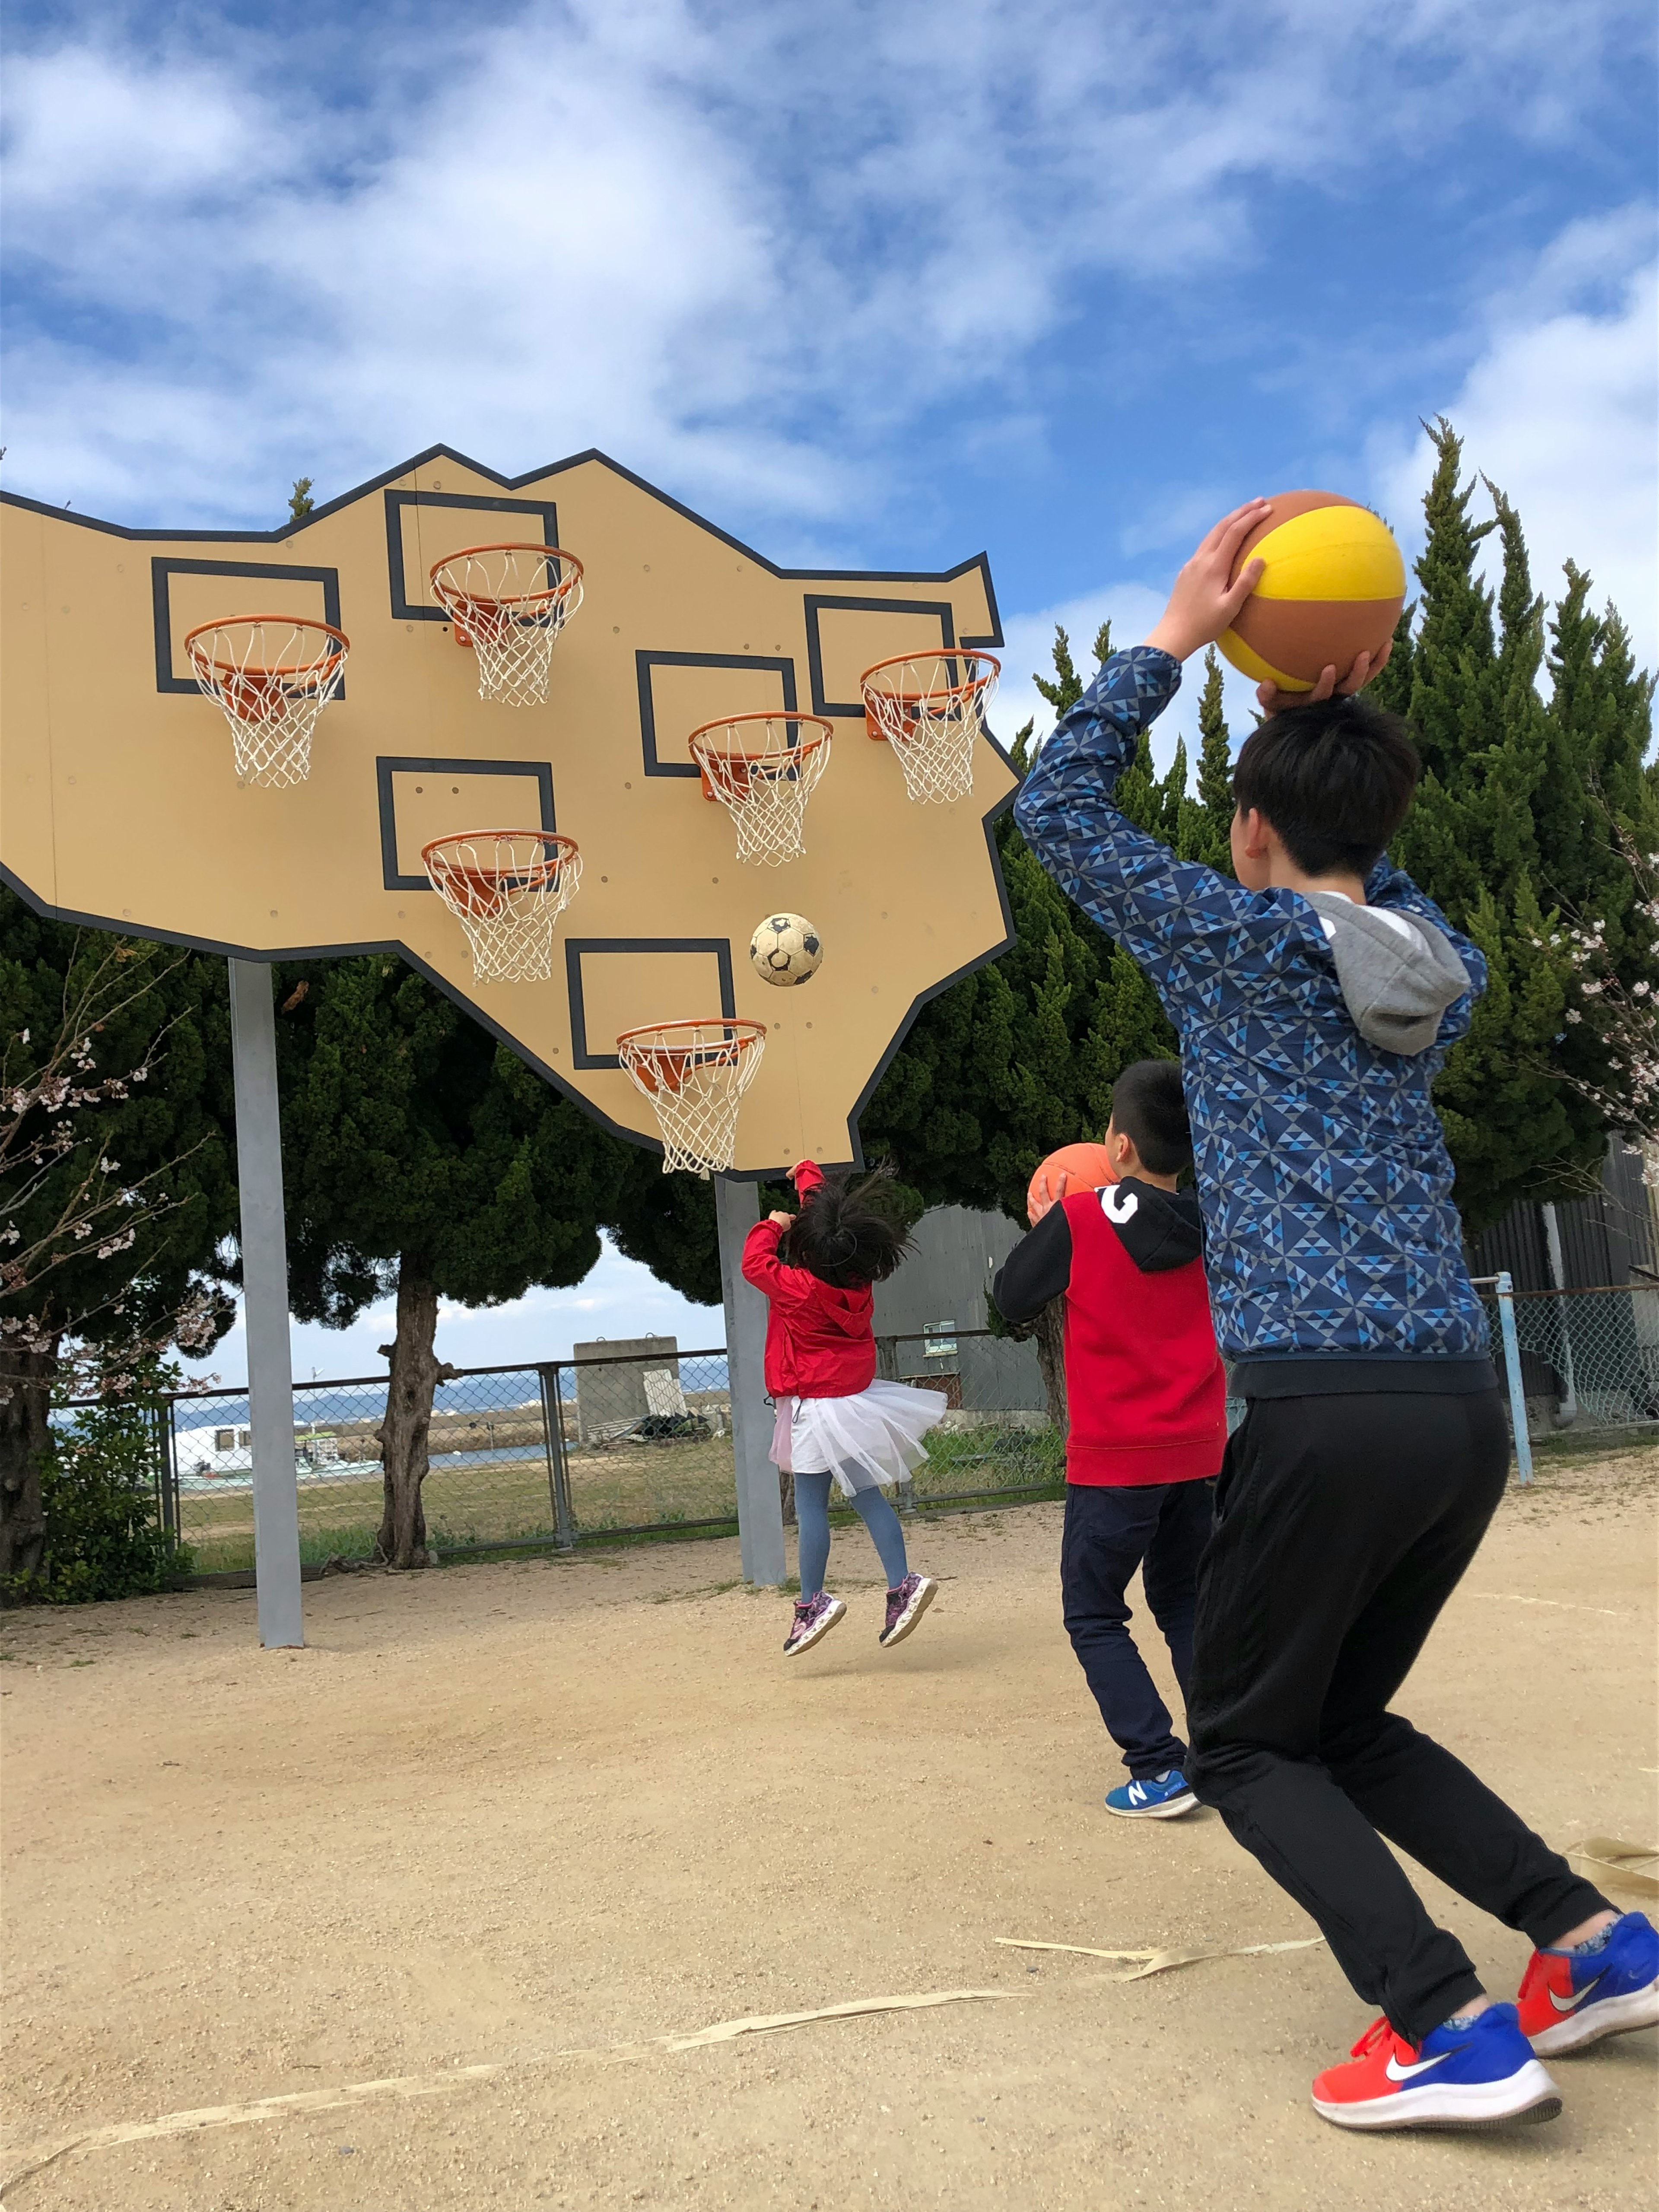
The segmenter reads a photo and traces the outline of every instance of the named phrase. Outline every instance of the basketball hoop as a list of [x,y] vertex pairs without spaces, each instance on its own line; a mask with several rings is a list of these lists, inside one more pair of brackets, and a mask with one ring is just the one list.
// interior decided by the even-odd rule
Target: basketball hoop
[[514,982],[546,980],[553,971],[553,927],[580,885],[580,855],[573,840],[550,832],[499,829],[451,835],[426,844],[421,855],[433,887],[461,923],[472,954],[475,975],[480,981]]
[[[745,712],[705,724],[692,732],[687,744],[701,772],[704,798],[725,804],[736,828],[738,860],[761,865],[778,866],[804,855],[803,826],[805,806],[829,761],[833,725],[825,718],[790,710]],[[818,734],[806,734],[809,724]]]
[[974,744],[984,732],[983,716],[1000,677],[1000,662],[988,653],[945,647],[936,651],[884,659],[864,672],[860,682],[869,737],[890,742],[898,757],[911,801],[948,803],[972,793]]
[[759,1067],[768,1032],[763,1022],[724,1018],[671,1021],[624,1031],[617,1040],[617,1058],[636,1088],[652,1103],[664,1139],[664,1172],[689,1171],[707,1181],[711,1171],[729,1169],[734,1154],[739,1104]]
[[457,643],[472,647],[477,661],[480,697],[514,706],[536,706],[545,702],[552,648],[565,624],[581,604],[584,568],[576,557],[555,547],[526,544],[502,544],[463,549],[435,564],[429,574],[433,594],[452,618]]
[[302,781],[309,775],[311,738],[318,717],[338,690],[349,644],[343,633],[325,623],[287,616],[266,615],[226,618],[198,626],[186,634],[182,646],[202,691],[219,705],[232,732],[237,780],[243,784],[278,789]]

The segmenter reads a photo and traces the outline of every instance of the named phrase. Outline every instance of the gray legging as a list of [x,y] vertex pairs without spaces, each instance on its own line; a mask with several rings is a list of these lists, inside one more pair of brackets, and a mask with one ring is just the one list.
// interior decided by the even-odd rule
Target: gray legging
[[[829,1502],[833,1477],[827,1472],[797,1472],[793,1479],[798,1528],[799,1575],[802,1600],[810,1600],[823,1589],[831,1542]],[[908,1571],[902,1522],[890,1502],[878,1487],[856,1491],[849,1502],[863,1521],[879,1554],[890,1589],[898,1588]]]

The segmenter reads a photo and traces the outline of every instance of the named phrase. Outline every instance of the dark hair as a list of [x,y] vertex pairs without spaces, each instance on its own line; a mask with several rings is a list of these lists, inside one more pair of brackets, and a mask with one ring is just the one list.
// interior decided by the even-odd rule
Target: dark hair
[[912,1247],[910,1237],[900,1223],[871,1200],[871,1193],[891,1179],[887,1171],[878,1170],[853,1183],[831,1176],[808,1195],[792,1224],[780,1240],[779,1253],[785,1264],[801,1267],[833,1287],[853,1290],[890,1277]]
[[1312,877],[1342,872],[1364,877],[1382,854],[1407,814],[1421,769],[1419,757],[1404,724],[1397,716],[1355,695],[1287,707],[1264,721],[1245,742],[1235,764],[1231,789],[1239,811],[1258,810],[1279,836],[1297,866]]
[[1144,1166],[1155,1176],[1176,1175],[1193,1163],[1193,1146],[1179,1064],[1171,1060],[1144,1060],[1121,1070],[1112,1087],[1110,1126],[1130,1139]]

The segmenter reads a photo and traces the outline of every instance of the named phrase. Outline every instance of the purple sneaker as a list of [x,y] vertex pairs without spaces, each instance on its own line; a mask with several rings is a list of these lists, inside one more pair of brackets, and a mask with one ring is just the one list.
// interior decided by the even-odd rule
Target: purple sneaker
[[784,1646],[785,1656],[794,1656],[824,1637],[844,1616],[846,1608],[844,1602],[821,1590],[812,1600],[796,1602],[792,1627]]
[[878,1641],[884,1648],[901,1641],[912,1632],[935,1595],[939,1586],[935,1580],[911,1571],[898,1587],[887,1592],[885,1626]]

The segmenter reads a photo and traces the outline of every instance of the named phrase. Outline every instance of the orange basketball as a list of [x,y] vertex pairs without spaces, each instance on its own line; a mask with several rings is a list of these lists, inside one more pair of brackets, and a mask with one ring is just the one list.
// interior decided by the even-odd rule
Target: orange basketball
[[1242,673],[1288,692],[1311,690],[1326,665],[1334,666],[1340,681],[1361,652],[1376,656],[1392,636],[1406,594],[1403,556],[1385,524],[1367,508],[1335,493],[1301,489],[1273,496],[1267,516],[1246,537],[1233,568],[1236,576],[1252,558],[1266,562],[1264,573],[1231,627],[1218,641],[1220,650]]
[[1107,1147],[1099,1142],[1080,1142],[1060,1147],[1042,1162],[1028,1185],[1028,1216],[1034,1203],[1039,1182],[1046,1175],[1050,1200],[1057,1196],[1057,1177],[1063,1172],[1067,1179],[1066,1194],[1115,1182],[1118,1179],[1111,1166]]

